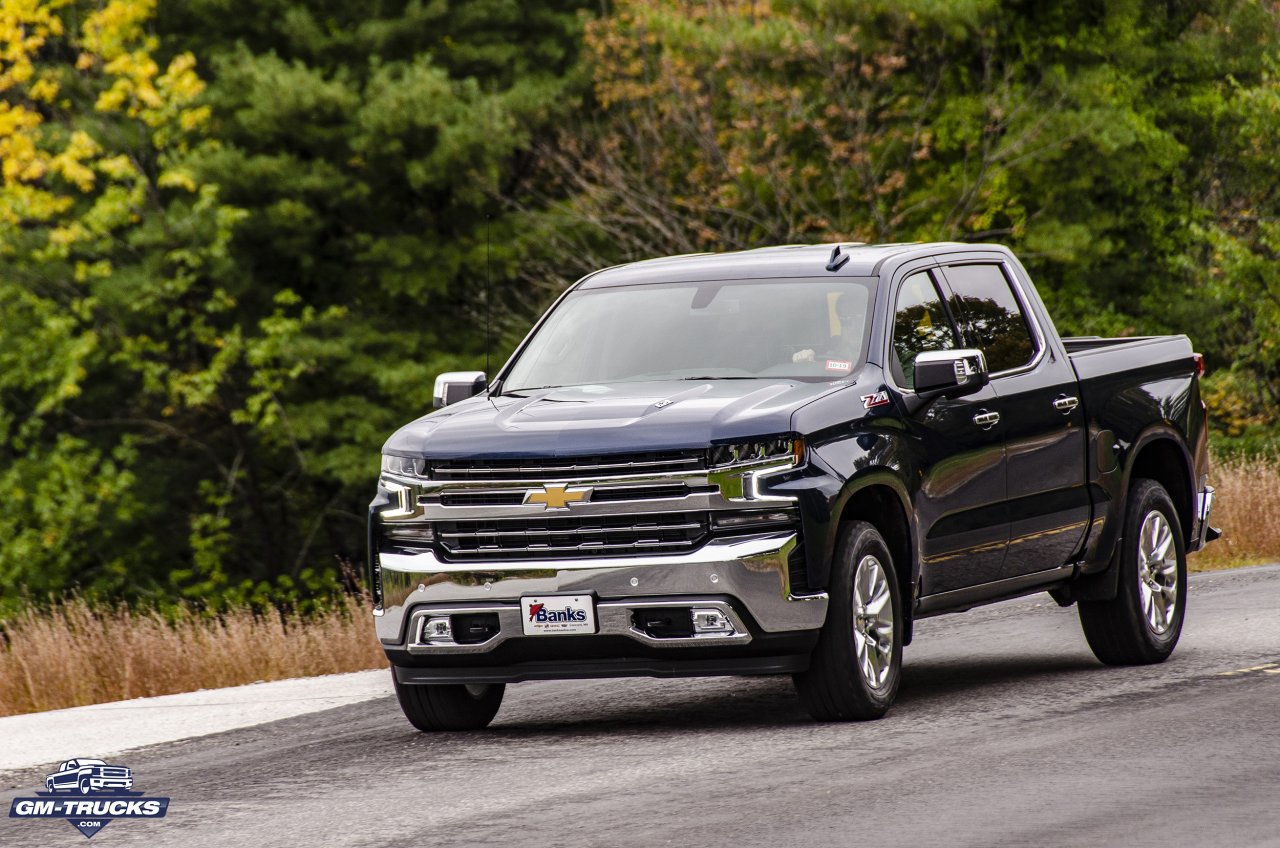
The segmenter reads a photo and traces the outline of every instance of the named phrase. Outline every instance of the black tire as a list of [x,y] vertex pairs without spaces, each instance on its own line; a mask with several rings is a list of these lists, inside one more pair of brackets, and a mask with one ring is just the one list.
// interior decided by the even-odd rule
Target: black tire
[[78,783],[78,787],[80,794],[87,795],[91,793],[92,789],[91,783],[87,777],[81,777]]
[[[828,615],[811,658],[809,669],[793,677],[801,701],[811,716],[818,721],[874,720],[883,716],[895,700],[901,677],[904,620],[899,584],[890,552],[877,529],[864,521],[842,523],[833,561]],[[860,564],[868,557],[874,558],[887,581],[889,607],[892,611],[891,648],[886,671],[873,670],[873,674],[885,674],[877,685],[871,681],[858,659],[854,629],[864,625],[855,612],[854,582]]]
[[[1176,510],[1166,490],[1156,481],[1138,478],[1132,481],[1127,498],[1123,531],[1116,559],[1112,567],[1118,568],[1116,598],[1103,601],[1082,601],[1078,604],[1080,621],[1089,646],[1100,661],[1109,665],[1138,665],[1160,663],[1169,657],[1178,642],[1185,615],[1187,591],[1187,573],[1185,541]],[[1166,626],[1163,632],[1158,624],[1153,625],[1146,612],[1140,573],[1147,574],[1147,567],[1140,553],[1144,525],[1153,514],[1160,516],[1171,531],[1176,573],[1170,582],[1176,589],[1171,612],[1157,612],[1156,618]],[[1160,593],[1161,602],[1167,604],[1167,594]]]
[[394,666],[392,672],[394,686],[399,703],[406,717],[413,726],[424,732],[477,730],[485,728],[497,714],[504,696],[505,684],[464,685],[458,684],[429,685],[423,684],[403,684],[396,678]]

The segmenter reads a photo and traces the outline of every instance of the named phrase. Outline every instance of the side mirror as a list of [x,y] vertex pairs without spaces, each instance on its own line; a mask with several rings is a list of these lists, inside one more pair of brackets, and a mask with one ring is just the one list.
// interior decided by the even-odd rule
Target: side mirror
[[916,356],[914,378],[916,395],[923,399],[927,399],[939,396],[958,397],[976,392],[989,382],[989,374],[984,354],[978,349],[959,349],[953,350],[923,352]]
[[433,408],[441,408],[477,395],[487,389],[487,378],[484,372],[472,371],[474,372],[445,372],[436,377],[433,394]]

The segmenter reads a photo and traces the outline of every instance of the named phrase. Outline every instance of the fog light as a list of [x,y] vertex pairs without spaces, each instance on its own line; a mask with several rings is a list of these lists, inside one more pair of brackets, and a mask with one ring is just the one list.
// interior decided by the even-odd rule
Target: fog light
[[717,609],[707,608],[695,608],[693,612],[693,626],[695,634],[731,635],[736,631],[730,619],[724,613]]
[[428,618],[424,621],[421,633],[421,641],[425,643],[453,643],[454,641],[451,623],[449,616],[437,616]]

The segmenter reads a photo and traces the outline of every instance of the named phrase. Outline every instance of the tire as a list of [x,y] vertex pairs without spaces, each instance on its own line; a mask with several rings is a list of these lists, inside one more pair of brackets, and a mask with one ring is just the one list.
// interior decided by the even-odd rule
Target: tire
[[1156,481],[1139,478],[1131,483],[1126,503],[1123,533],[1114,567],[1119,568],[1116,598],[1103,601],[1080,601],[1079,616],[1089,646],[1100,661],[1109,665],[1138,665],[1160,663],[1169,657],[1178,642],[1186,611],[1187,577],[1185,541],[1176,510],[1166,490]]
[[458,684],[427,685],[423,684],[402,684],[395,675],[394,666],[392,670],[394,686],[399,703],[408,721],[417,729],[424,732],[476,730],[485,728],[497,714],[504,696],[505,684],[466,685]]
[[842,523],[837,543],[830,584],[830,607],[807,671],[793,677],[800,699],[808,712],[817,721],[874,720],[883,716],[895,700],[900,682],[904,623],[900,588],[892,558],[880,533],[870,524],[858,521]]
[[79,781],[78,786],[80,794],[87,795],[92,791],[92,787],[88,778],[83,776]]

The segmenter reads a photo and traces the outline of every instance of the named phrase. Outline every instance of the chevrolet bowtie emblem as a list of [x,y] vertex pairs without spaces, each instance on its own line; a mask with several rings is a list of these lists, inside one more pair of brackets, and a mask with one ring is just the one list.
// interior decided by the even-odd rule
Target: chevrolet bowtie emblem
[[524,504],[542,504],[548,509],[567,509],[569,503],[583,502],[589,499],[592,489],[588,487],[577,488],[570,490],[563,486],[548,486],[538,490],[529,490],[524,499]]

